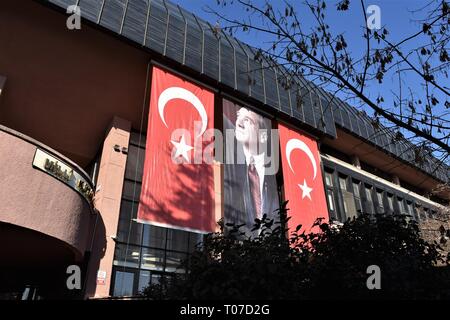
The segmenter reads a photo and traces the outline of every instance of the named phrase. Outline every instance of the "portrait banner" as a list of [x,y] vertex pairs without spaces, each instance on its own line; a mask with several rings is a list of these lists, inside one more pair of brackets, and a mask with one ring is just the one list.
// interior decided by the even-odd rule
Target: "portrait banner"
[[224,183],[223,187],[224,199],[224,223],[241,226],[240,231],[248,236],[257,236],[260,230],[252,230],[255,224],[255,219],[261,219],[265,213],[269,219],[278,217],[279,200],[277,187],[276,174],[278,170],[278,136],[272,131],[271,120],[247,108],[223,98],[223,124],[225,143]]

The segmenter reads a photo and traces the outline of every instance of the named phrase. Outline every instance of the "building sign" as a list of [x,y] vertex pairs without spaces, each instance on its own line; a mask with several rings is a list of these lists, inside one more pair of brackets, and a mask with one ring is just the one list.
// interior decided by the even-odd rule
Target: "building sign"
[[94,192],[89,183],[80,174],[76,172],[68,165],[61,160],[37,148],[33,161],[33,167],[41,170],[47,173],[61,181],[70,187],[78,192],[92,205],[93,197]]
[[214,94],[208,90],[176,76],[159,68],[153,67],[146,147],[141,193],[137,217],[138,222],[198,232],[213,232],[216,226],[214,211],[214,187],[213,164],[207,160],[213,158],[214,118]]
[[97,275],[97,281],[96,281],[98,285],[104,285],[106,284],[106,280],[107,272],[103,270],[98,270]]
[[314,139],[289,128],[279,123],[279,130],[281,150],[283,175],[284,181],[285,199],[289,201],[288,206],[291,218],[288,223],[289,231],[294,231],[297,225],[301,224],[304,230],[308,232],[317,218],[328,218],[328,213],[322,177],[319,153],[317,143]]

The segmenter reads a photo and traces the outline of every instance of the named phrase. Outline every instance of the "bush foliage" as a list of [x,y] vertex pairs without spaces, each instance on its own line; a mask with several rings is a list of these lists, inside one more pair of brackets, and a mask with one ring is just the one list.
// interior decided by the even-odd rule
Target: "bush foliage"
[[[403,215],[362,215],[338,225],[317,220],[314,227],[316,232],[306,233],[301,225],[291,231],[287,230],[287,202],[279,209],[280,218],[279,223],[265,218],[255,221],[255,229],[261,230],[257,238],[243,238],[238,226],[221,226],[221,232],[206,235],[203,242],[184,263],[182,268],[188,272],[174,274],[161,280],[160,284],[148,286],[142,294],[153,299],[211,299],[215,300],[230,299],[418,299],[450,298],[448,272],[439,272],[435,266],[441,256],[438,243],[429,243],[422,239],[416,222]],[[381,272],[381,290],[369,290],[366,283],[371,274],[366,271],[369,265],[377,265]]]

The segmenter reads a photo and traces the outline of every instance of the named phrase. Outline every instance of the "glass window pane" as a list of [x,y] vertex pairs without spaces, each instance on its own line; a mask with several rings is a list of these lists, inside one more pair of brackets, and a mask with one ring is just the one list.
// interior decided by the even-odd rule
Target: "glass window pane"
[[414,214],[413,207],[411,202],[407,202],[407,213],[412,216],[414,216]]
[[370,186],[366,186],[365,188],[365,192],[367,201],[370,201],[371,203],[372,199],[372,188]]
[[182,273],[185,271],[182,269],[178,267],[180,267],[182,262],[187,258],[187,255],[181,253],[167,251],[166,262],[166,267],[165,271],[168,272],[177,272]]
[[363,212],[372,214],[374,211],[374,207],[372,197],[372,187],[368,185],[365,185],[364,191],[365,195],[365,199],[363,203]]
[[128,248],[126,244],[117,244],[116,246],[115,253],[115,257],[113,263],[115,265],[119,266],[134,267],[138,267],[139,265],[140,251],[140,247],[136,246],[129,245]]
[[129,272],[117,271],[115,272],[114,291],[114,296],[132,296],[133,294],[134,272]]
[[[151,276],[151,284],[159,284],[161,279],[161,274],[156,273],[152,273]],[[167,279],[167,276],[166,277]]]
[[360,193],[360,187],[361,183],[359,181],[353,180],[352,182],[353,188],[353,192],[355,199],[355,203],[357,212],[362,212],[362,205]]
[[188,239],[189,233],[185,231],[172,229],[168,229],[167,232],[167,250],[171,250],[187,252],[188,248]]
[[344,190],[342,192],[343,200],[344,210],[346,214],[346,218],[350,218],[358,216],[357,215],[357,209],[355,204],[355,200],[353,195],[354,194],[348,191]]
[[142,224],[136,222],[132,220],[136,218],[137,215],[138,203],[134,203],[130,201],[122,200],[120,211],[120,215],[118,227],[117,236],[118,241],[140,245],[141,241],[142,229]]
[[142,290],[146,288],[150,283],[151,278],[151,274],[150,271],[142,270],[141,269],[139,276],[138,292],[142,292]]
[[355,196],[355,197],[359,198],[360,196],[360,183],[355,181],[353,181],[353,192]]
[[130,144],[134,144],[135,145],[140,146],[143,148],[145,148],[146,144],[146,134],[144,133],[140,134],[137,132],[132,131],[130,135]]
[[392,211],[394,210],[393,203],[393,197],[392,195],[388,195],[387,199],[388,199],[389,210],[390,209]]
[[134,200],[135,202],[139,202],[140,195],[141,191],[141,183],[137,183],[132,181],[125,180],[123,186],[122,197],[125,199],[130,200]]
[[332,173],[326,172],[325,171],[325,176],[326,184],[327,186],[331,186],[332,188],[333,184],[333,178]]
[[142,248],[142,253],[141,268],[150,270],[154,270],[163,271],[164,269],[164,250],[160,250],[147,248]]
[[333,197],[332,191],[328,190],[327,191],[327,196],[329,208],[332,211],[336,210],[335,209]]
[[398,213],[404,213],[405,211],[403,199],[399,198],[397,198],[399,209],[400,212]]
[[347,190],[346,178],[341,176],[339,176],[339,181],[340,189],[343,190]]
[[145,246],[163,249],[165,249],[166,243],[166,239],[167,229],[165,228],[149,225],[144,225],[143,230],[144,233],[143,238],[143,245]]
[[195,233],[190,233],[189,236],[189,251],[192,252],[200,246],[202,241],[203,241],[203,234]]
[[125,178],[135,181],[141,182],[143,174],[143,168],[145,153],[145,149],[130,145],[129,148],[127,159],[126,169],[125,174]]
[[382,207],[383,207],[383,191],[377,190],[377,201],[379,206]]

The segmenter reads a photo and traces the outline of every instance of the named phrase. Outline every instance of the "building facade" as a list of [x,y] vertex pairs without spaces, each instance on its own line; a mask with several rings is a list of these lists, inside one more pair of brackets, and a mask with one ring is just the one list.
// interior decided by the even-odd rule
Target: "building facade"
[[[191,214],[190,227],[176,227],[176,222],[156,221],[154,215],[143,222],[143,200],[149,184],[164,185],[165,181],[156,179],[166,168],[150,171],[148,161],[156,155],[151,108],[157,86],[156,69],[190,86],[208,91],[212,108],[208,112],[208,126],[224,133],[228,118],[238,125],[240,117],[226,112],[236,106],[266,119],[271,127],[305,138],[297,146],[310,158],[314,172],[312,180],[303,179],[298,201],[311,201],[311,188],[322,195],[319,200],[325,204],[327,218],[340,222],[363,213],[378,214],[404,214],[419,221],[427,221],[449,204],[449,190],[434,191],[440,186],[449,182],[449,168],[428,155],[421,164],[415,162],[414,146],[405,140],[394,139],[394,134],[385,128],[374,127],[369,117],[303,79],[286,79],[281,69],[255,57],[256,50],[214,28],[208,23],[168,1],[150,0],[79,1],[75,0],[19,1],[7,0],[0,4],[0,208],[0,238],[5,245],[0,247],[0,299],[96,298],[135,295],[150,283],[157,283],[162,275],[184,271],[178,267],[200,241],[205,230],[197,228],[204,202],[194,195],[189,199],[179,190],[166,189],[180,197],[171,206]],[[206,213],[213,222],[223,218],[230,203],[227,197],[227,166],[215,160],[207,169],[210,187]],[[280,137],[282,152],[280,170],[274,176],[274,189],[268,192],[281,201],[286,199],[298,160]],[[70,5],[78,5],[82,17],[80,30],[68,30],[66,20],[73,14],[66,11]],[[71,291],[67,286],[68,266],[78,266],[81,272],[81,287]],[[165,213],[162,207],[155,215]],[[173,175],[182,179],[183,173]]]

